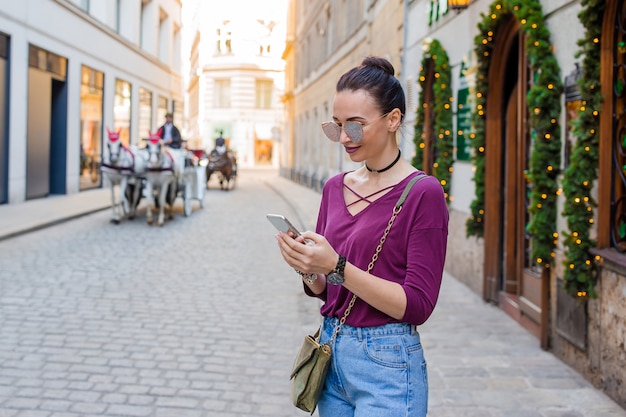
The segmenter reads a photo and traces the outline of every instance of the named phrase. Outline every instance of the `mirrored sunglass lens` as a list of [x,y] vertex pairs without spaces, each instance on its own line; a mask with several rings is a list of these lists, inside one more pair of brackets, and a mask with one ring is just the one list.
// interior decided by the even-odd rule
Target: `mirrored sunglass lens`
[[335,142],[339,142],[340,138],[340,129],[341,129],[338,125],[333,122],[326,122],[322,124],[322,129],[324,133],[330,140]]
[[350,138],[352,142],[360,142],[363,137],[363,128],[361,124],[357,122],[352,121],[348,121],[344,123],[343,128],[345,132]]

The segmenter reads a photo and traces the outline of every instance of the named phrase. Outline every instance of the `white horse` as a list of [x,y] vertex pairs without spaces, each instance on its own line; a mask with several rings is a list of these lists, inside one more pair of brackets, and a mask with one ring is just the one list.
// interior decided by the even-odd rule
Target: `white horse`
[[150,133],[146,148],[148,156],[146,171],[146,181],[147,210],[146,215],[148,224],[152,224],[153,220],[152,205],[153,199],[157,204],[158,213],[157,224],[163,226],[165,218],[165,209],[166,203],[169,207],[168,212],[168,219],[173,219],[173,205],[178,189],[178,185],[182,178],[184,167],[185,150],[166,148],[162,140],[158,135]]
[[[144,151],[135,146],[128,147],[121,143],[119,136],[120,132],[111,132],[107,127],[108,139],[106,143],[107,151],[104,153],[101,168],[103,175],[107,177],[110,183],[113,215],[111,222],[118,224],[125,215],[132,220],[136,214],[136,209],[141,196],[142,182],[142,175],[144,174],[146,163],[146,158]],[[115,192],[115,186],[119,185],[119,199]]]

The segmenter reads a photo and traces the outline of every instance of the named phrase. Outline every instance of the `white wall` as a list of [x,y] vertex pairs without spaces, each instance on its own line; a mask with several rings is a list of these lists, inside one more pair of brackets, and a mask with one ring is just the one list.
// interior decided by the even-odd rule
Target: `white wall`
[[[68,59],[67,86],[68,90],[67,127],[67,193],[78,192],[79,186],[78,164],[72,163],[79,160],[81,66],[86,65],[105,74],[103,127],[113,127],[113,103],[115,79],[120,78],[132,83],[134,93],[132,98],[134,109],[139,99],[137,92],[140,86],[153,92],[155,97],[159,95],[182,101],[182,85],[180,71],[161,61],[154,55],[140,49],[138,44],[119,34],[99,20],[114,24],[106,9],[96,8],[99,14],[98,19],[85,15],[84,11],[68,1],[23,0],[18,2],[4,2],[0,11],[0,29],[10,37],[10,71],[11,83],[9,104],[9,203],[23,201],[25,197],[26,177],[26,145],[27,99],[26,94],[28,82],[28,46],[31,44]],[[180,18],[180,8],[178,0],[152,0],[153,7],[166,9],[174,20]],[[132,114],[131,142],[138,142],[137,121],[138,111]],[[124,10],[139,10],[140,0],[128,0],[122,3]],[[127,21],[128,27],[139,27],[139,21]],[[132,34],[132,30],[122,28],[121,33]],[[137,12],[134,19],[140,19]]]

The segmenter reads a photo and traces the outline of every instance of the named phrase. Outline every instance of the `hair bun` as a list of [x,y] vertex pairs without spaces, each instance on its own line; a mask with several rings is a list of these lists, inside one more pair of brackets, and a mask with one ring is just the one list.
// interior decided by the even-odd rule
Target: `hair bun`
[[388,60],[383,58],[370,56],[364,59],[361,64],[362,67],[371,67],[379,69],[394,77],[395,71],[392,64]]

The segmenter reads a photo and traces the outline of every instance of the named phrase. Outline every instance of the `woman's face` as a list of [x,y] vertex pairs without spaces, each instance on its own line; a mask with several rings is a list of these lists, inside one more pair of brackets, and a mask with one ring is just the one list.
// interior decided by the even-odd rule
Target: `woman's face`
[[[352,160],[356,162],[364,161],[379,155],[387,144],[389,132],[389,124],[385,115],[381,111],[374,99],[364,90],[345,90],[336,94],[333,107],[333,121],[341,127],[339,140]],[[342,126],[348,121],[360,123],[362,130],[362,138],[356,137],[354,142],[349,135],[353,129],[348,129],[348,135]]]

